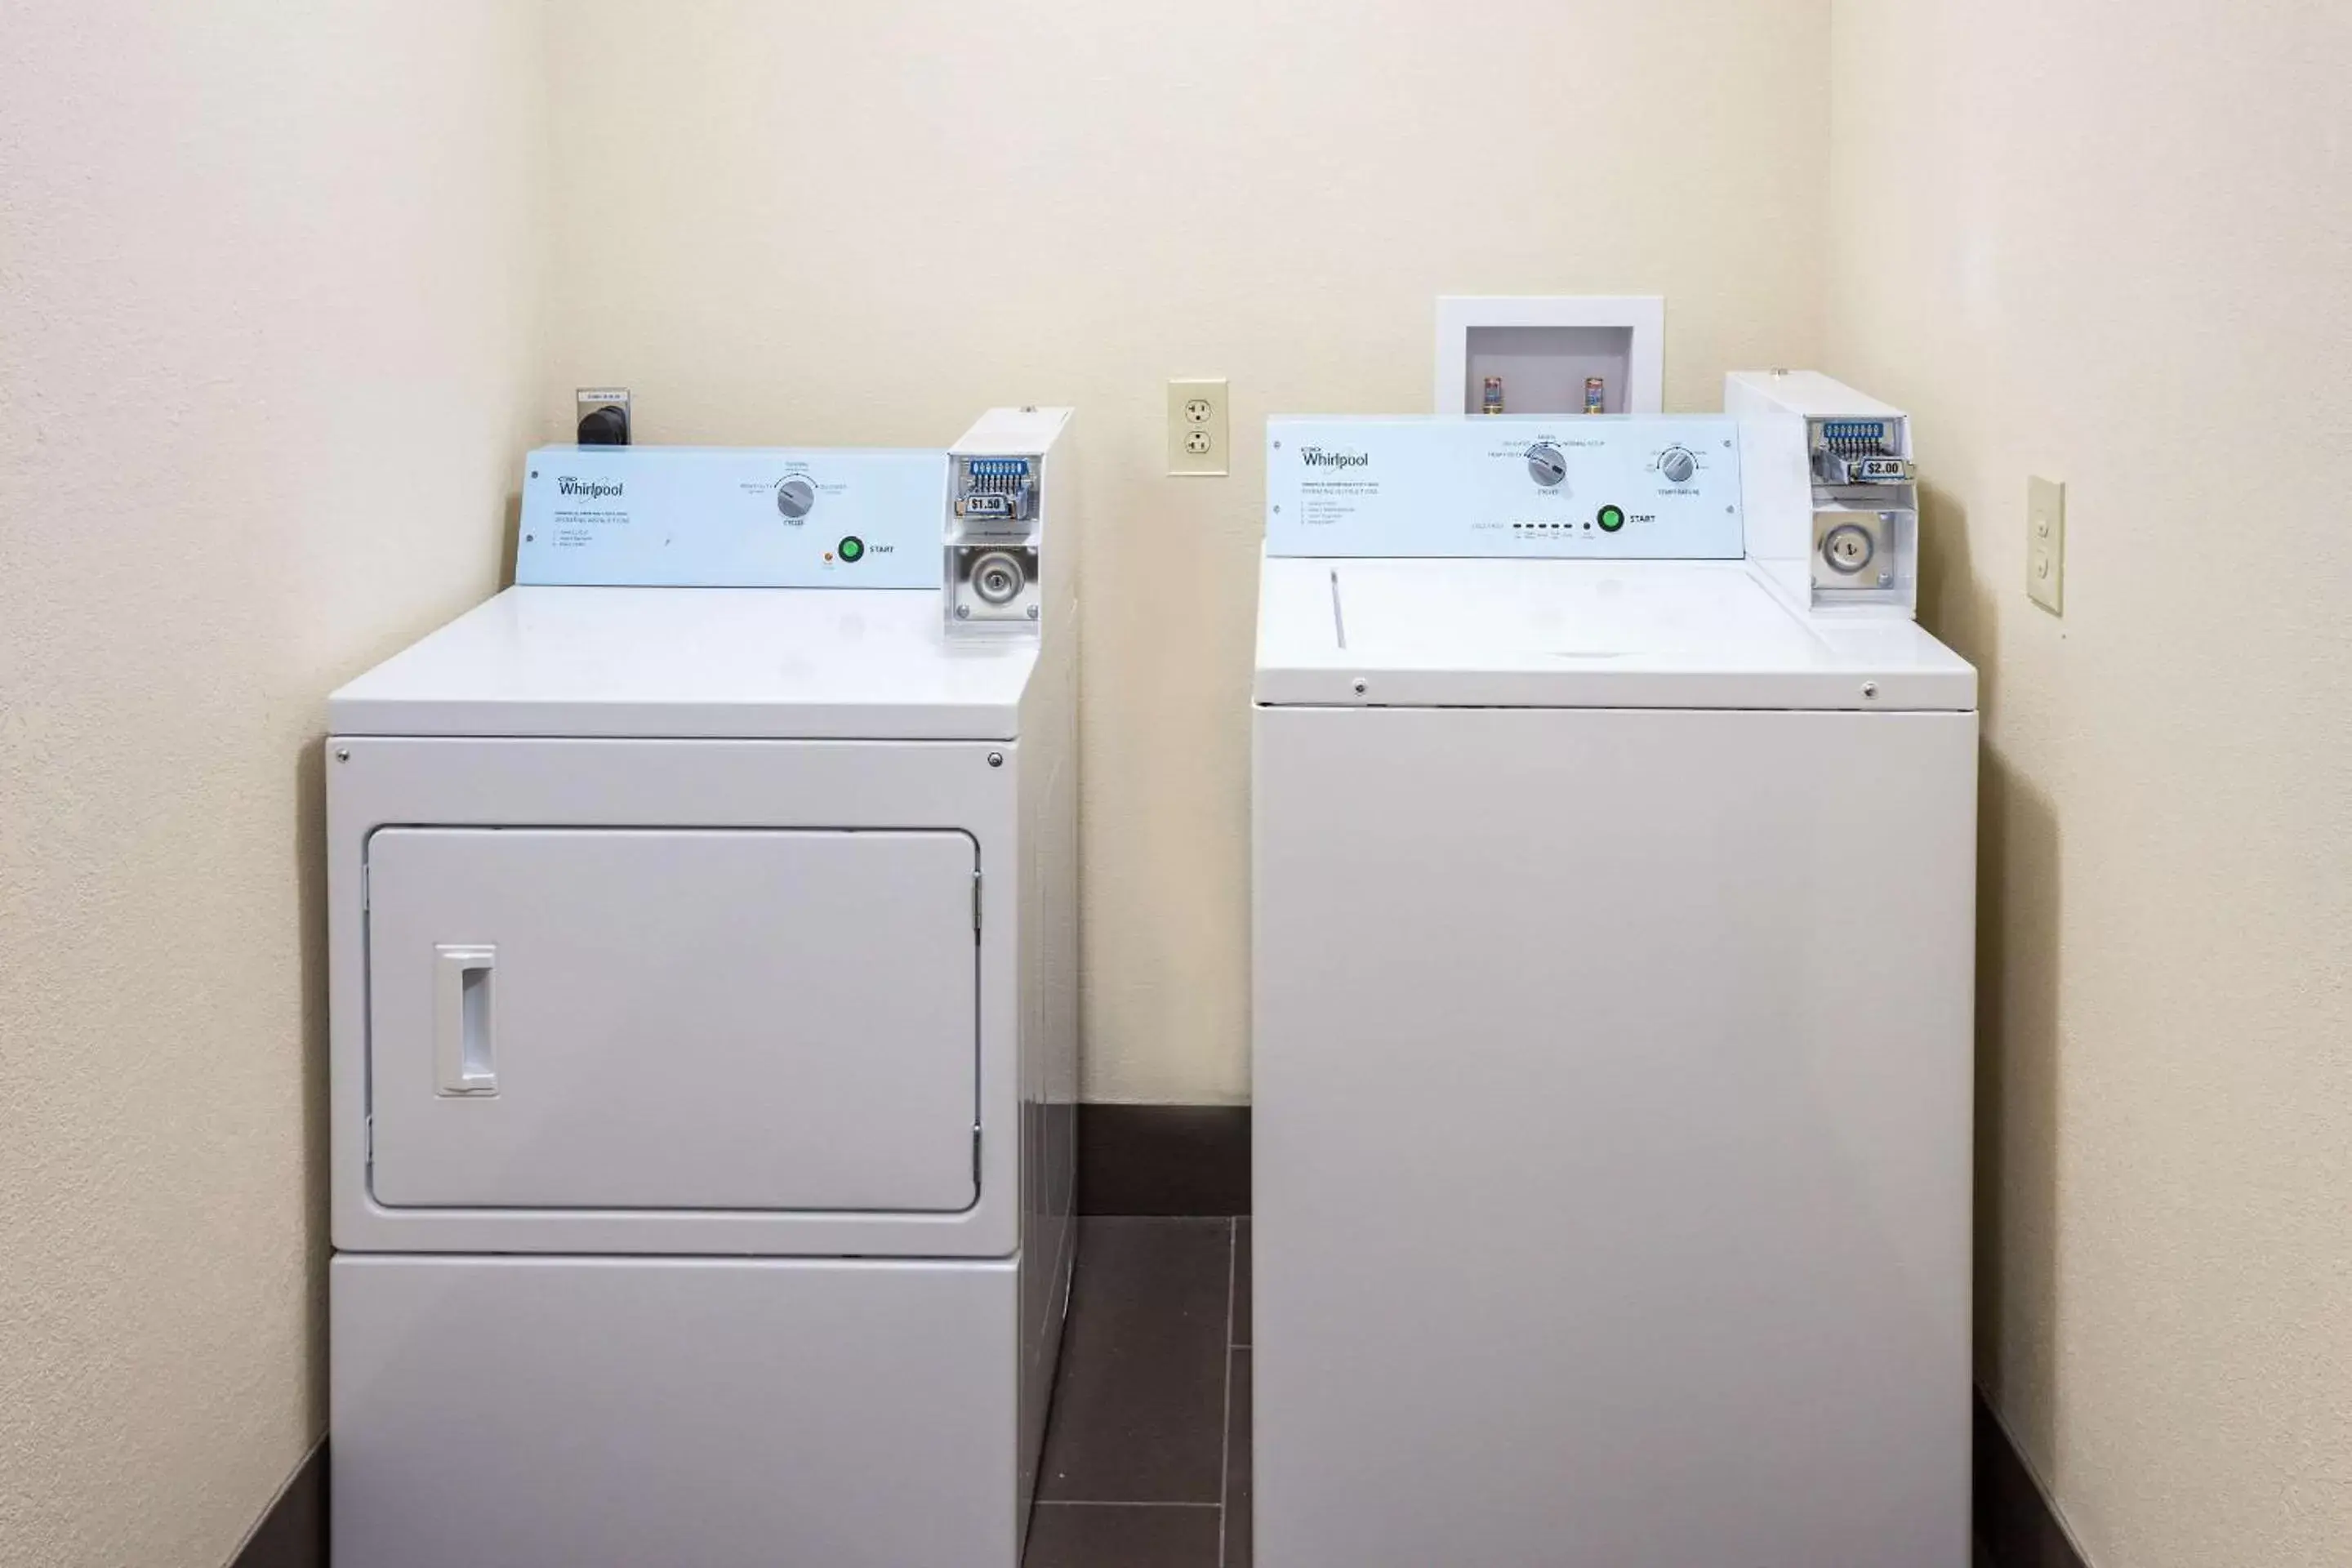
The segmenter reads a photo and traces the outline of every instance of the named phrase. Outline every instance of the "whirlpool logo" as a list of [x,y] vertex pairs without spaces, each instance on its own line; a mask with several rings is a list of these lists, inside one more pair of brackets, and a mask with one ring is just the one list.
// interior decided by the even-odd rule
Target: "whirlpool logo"
[[595,500],[623,495],[624,482],[599,479],[588,480],[567,476],[559,476],[556,481],[561,494],[567,497],[579,497]]
[[1369,466],[1369,453],[1362,451],[1339,451],[1313,446],[1300,447],[1299,455],[1302,462],[1310,467],[1330,469],[1343,469],[1352,468],[1365,468]]

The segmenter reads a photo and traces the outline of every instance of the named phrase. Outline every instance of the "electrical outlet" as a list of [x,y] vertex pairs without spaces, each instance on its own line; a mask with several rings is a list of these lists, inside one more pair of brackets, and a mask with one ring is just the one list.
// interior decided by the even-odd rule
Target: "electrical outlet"
[[1229,474],[1227,401],[1227,384],[1224,379],[1176,379],[1167,383],[1168,473],[1177,477],[1223,476]]
[[2028,592],[2030,599],[2053,615],[2063,616],[2064,567],[2064,488],[2063,483],[2030,476],[2028,489]]

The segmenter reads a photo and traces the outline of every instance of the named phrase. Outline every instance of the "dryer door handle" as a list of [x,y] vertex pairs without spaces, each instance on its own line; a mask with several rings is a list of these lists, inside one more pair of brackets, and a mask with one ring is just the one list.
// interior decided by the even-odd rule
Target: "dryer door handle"
[[472,1097],[496,1095],[498,1088],[494,1051],[493,980],[497,948],[488,944],[438,944],[435,950],[435,1054],[438,1094]]

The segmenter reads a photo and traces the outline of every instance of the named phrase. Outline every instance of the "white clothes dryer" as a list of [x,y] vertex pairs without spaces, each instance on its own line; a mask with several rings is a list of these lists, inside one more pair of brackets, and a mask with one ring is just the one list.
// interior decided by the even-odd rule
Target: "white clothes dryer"
[[1030,532],[1055,530],[1038,616],[1008,636],[958,637],[943,578],[957,468],[946,452],[546,448],[529,458],[517,585],[333,694],[328,754],[332,1226],[330,1363],[333,1559],[339,1568],[448,1565],[1017,1568],[1071,1269],[1076,1048],[1076,605],[1066,410],[992,415],[956,448],[1021,468]]

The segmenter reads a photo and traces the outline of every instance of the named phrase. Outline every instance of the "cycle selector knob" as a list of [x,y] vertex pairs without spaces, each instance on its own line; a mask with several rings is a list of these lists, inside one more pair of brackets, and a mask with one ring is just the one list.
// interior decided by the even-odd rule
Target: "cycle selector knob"
[[813,510],[817,496],[813,481],[803,477],[791,477],[780,482],[775,490],[775,504],[780,514],[788,521],[796,523],[806,518]]
[[1559,447],[1550,442],[1541,442],[1529,447],[1526,455],[1527,465],[1531,479],[1540,488],[1548,489],[1557,488],[1562,484],[1567,475],[1567,466],[1564,454]]
[[1669,447],[1659,456],[1658,471],[1671,483],[1677,485],[1687,483],[1695,474],[1697,465],[1696,456],[1685,447]]

